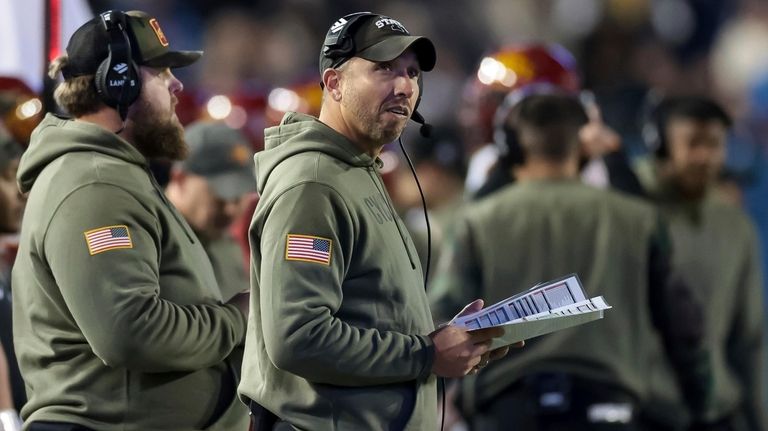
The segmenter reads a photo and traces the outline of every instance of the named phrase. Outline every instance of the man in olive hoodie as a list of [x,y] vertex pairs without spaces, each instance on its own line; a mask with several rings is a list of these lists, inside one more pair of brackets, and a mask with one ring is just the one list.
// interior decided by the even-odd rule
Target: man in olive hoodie
[[22,191],[29,194],[13,276],[14,294],[14,340],[29,399],[21,413],[27,430],[186,430],[198,429],[246,430],[248,413],[235,397],[236,373],[227,357],[244,340],[246,304],[223,304],[208,258],[192,230],[165,197],[148,169],[148,158],[180,159],[185,155],[184,133],[173,109],[182,86],[169,69],[185,66],[200,58],[201,52],[171,51],[157,21],[143,13],[109,11],[83,25],[72,36],[65,54],[51,65],[52,77],[61,71],[65,79],[55,92],[56,101],[74,117],[74,121],[49,114],[33,133],[31,144],[22,158],[17,177]]
[[[252,251],[251,304],[240,394],[259,418],[276,415],[274,429],[329,430],[435,430],[437,419],[435,376],[462,377],[493,359],[487,347],[497,331],[468,332],[450,325],[434,331],[417,252],[404,224],[396,214],[378,171],[383,164],[378,156],[383,146],[397,138],[416,109],[421,71],[430,71],[435,63],[435,48],[427,38],[411,36],[398,20],[369,13],[349,15],[337,21],[328,32],[319,60],[324,97],[319,118],[293,113],[286,114],[280,125],[265,131],[265,150],[255,156],[258,191],[262,194],[249,231]],[[256,429],[273,429],[268,420],[260,420]],[[478,300],[466,308],[474,311],[483,305]]]
[[[713,99],[695,95],[668,97],[663,99],[653,111],[646,129],[649,147],[654,151],[654,157],[636,162],[636,172],[646,192],[669,222],[671,240],[675,250],[673,266],[691,287],[703,305],[706,319],[706,343],[712,354],[714,391],[711,408],[705,413],[700,430],[720,430],[753,431],[768,429],[768,413],[765,409],[766,386],[764,362],[766,348],[764,338],[763,274],[761,270],[757,236],[753,223],[742,209],[724,201],[716,192],[716,183],[725,162],[727,134],[732,121],[726,111]],[[649,417],[664,423],[679,415],[681,397],[669,385],[670,365],[657,355],[652,364],[653,370],[649,384],[654,399],[649,408]]]
[[679,381],[691,412],[698,415],[708,407],[711,370],[702,336],[701,309],[686,286],[672,280],[669,268],[669,248],[666,232],[654,207],[642,200],[585,185],[579,181],[579,130],[588,122],[586,111],[575,97],[559,94],[525,96],[510,112],[503,123],[508,145],[516,145],[525,156],[523,163],[514,169],[516,181],[466,209],[455,229],[455,238],[441,254],[440,271],[430,294],[435,315],[443,316],[467,298],[481,296],[494,303],[535,284],[574,272],[578,274],[589,297],[601,295],[614,307],[601,321],[532,339],[525,351],[495,363],[462,384],[462,405],[477,430],[489,431],[513,429],[530,430],[655,430],[640,423],[637,410],[649,397],[650,359],[664,347],[680,375],[670,374],[670,387]]

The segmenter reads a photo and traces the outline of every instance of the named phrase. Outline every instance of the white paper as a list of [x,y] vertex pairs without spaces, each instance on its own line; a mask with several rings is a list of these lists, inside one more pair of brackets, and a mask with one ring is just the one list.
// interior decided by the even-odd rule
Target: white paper
[[450,323],[471,330],[493,327],[502,327],[506,334],[493,340],[492,348],[500,347],[548,333],[596,320],[601,319],[604,311],[611,308],[602,296],[587,298],[577,275],[571,275],[566,277],[537,285],[528,290],[469,315],[454,318]]

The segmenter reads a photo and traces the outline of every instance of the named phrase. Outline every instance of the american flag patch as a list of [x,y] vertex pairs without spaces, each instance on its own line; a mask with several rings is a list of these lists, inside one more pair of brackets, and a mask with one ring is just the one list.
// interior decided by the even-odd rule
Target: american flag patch
[[108,250],[128,248],[133,248],[132,241],[129,232],[128,227],[124,225],[117,225],[98,228],[84,232],[86,241],[90,255],[94,255]]
[[292,234],[288,234],[286,246],[286,260],[305,261],[330,265],[331,257],[331,249],[332,241],[329,239],[313,236]]

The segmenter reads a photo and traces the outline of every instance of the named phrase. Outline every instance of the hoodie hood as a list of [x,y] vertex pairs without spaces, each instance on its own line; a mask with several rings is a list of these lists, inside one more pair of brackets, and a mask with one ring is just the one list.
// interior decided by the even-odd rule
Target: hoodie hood
[[283,118],[279,125],[265,129],[265,150],[256,154],[254,158],[258,192],[262,193],[267,180],[274,169],[285,160],[297,154],[305,152],[321,152],[326,154],[355,167],[367,167],[381,164],[380,159],[372,157],[358,148],[348,139],[314,117],[308,115],[292,112],[288,112]]
[[64,154],[75,152],[99,152],[138,165],[147,166],[147,160],[134,146],[112,133],[94,124],[64,118],[51,114],[47,114],[43,121],[37,126],[31,136],[30,145],[21,158],[17,176],[17,181],[22,192],[29,192],[41,171],[49,164]]

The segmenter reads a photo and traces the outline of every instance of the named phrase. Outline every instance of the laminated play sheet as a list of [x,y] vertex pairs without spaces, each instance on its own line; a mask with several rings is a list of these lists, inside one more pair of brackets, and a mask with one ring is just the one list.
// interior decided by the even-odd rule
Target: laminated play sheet
[[472,330],[499,326],[504,328],[505,334],[501,337],[495,338],[491,348],[497,348],[531,338],[596,320],[601,319],[604,311],[611,308],[602,296],[587,298],[577,275],[573,274],[562,278],[537,285],[528,290],[492,305],[472,314],[455,318],[449,323]]

